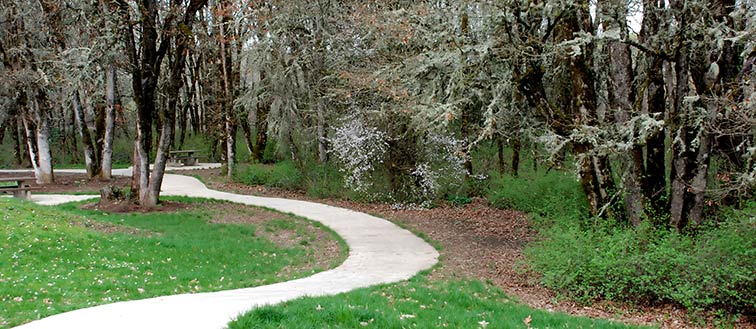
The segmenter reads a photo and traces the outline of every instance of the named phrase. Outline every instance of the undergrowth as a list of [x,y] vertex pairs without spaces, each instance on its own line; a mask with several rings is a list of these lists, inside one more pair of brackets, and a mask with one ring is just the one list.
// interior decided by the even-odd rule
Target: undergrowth
[[694,313],[701,310],[714,310],[719,313],[736,314],[753,312],[756,307],[756,219],[756,202],[741,211],[728,210],[720,214],[719,224],[697,229],[696,235],[655,227],[647,221],[638,228],[609,219],[594,219],[589,217],[583,195],[575,178],[557,171],[540,175],[530,173],[521,178],[501,177],[495,184],[488,197],[493,205],[528,212],[541,238],[528,245],[525,251],[527,267],[540,275],[542,284],[569,298],[586,304],[599,299],[645,304],[676,303]]

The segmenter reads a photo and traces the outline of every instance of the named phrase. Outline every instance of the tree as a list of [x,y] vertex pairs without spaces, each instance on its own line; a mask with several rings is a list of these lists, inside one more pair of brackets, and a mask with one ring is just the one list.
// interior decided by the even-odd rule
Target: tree
[[[133,14],[130,4],[123,0],[118,0],[117,8],[123,22],[122,35],[130,61],[134,99],[137,105],[137,124],[134,154],[134,165],[131,190],[133,195],[142,206],[153,206],[157,204],[164,174],[168,150],[172,141],[176,112],[176,106],[179,90],[183,83],[182,75],[186,59],[186,53],[192,41],[192,27],[196,13],[206,4],[207,0],[191,0],[184,9],[178,4],[172,3],[163,16],[159,15],[159,3],[154,0],[144,0],[137,4],[138,12]],[[172,53],[175,57],[171,66],[168,91],[168,104],[166,108],[157,108],[156,103],[156,92],[163,62],[172,42],[176,42]],[[155,114],[161,118],[160,133],[152,174],[150,174],[149,161],[153,117]],[[139,33],[135,33],[135,27],[139,27]],[[132,21],[132,15],[136,15],[136,19]]]
[[52,57],[54,53],[45,49],[49,35],[45,33],[44,24],[34,12],[39,9],[37,1],[4,3],[0,5],[3,14],[2,22],[4,26],[0,46],[5,70],[10,73],[6,78],[6,82],[10,84],[14,100],[25,135],[27,152],[39,184],[48,184],[54,181],[51,150],[49,122],[52,110],[52,105],[49,94],[52,81],[46,73],[51,69],[47,56]]

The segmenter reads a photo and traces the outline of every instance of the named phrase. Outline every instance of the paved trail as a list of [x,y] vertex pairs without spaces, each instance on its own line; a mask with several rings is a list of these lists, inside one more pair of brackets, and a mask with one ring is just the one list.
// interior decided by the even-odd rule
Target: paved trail
[[[162,188],[162,195],[180,195],[225,200],[250,205],[266,207],[308,218],[322,223],[332,229],[346,241],[350,250],[348,258],[338,267],[309,277],[265,286],[208,293],[175,295],[109,304],[63,313],[26,324],[18,328],[224,328],[230,320],[257,306],[282,302],[305,296],[333,295],[372,285],[402,281],[435,264],[439,255],[434,248],[413,234],[385,220],[359,212],[311,202],[241,195],[211,190],[195,178],[180,175],[166,174]],[[32,201],[50,205],[89,198],[92,196],[58,196],[35,194]],[[124,170],[113,174],[129,174]]]

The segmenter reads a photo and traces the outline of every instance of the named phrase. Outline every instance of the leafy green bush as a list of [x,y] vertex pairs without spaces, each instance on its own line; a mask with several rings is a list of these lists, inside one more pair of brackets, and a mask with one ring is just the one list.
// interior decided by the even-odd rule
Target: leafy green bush
[[531,268],[542,275],[541,279],[543,284],[579,301],[587,302],[597,298],[645,303],[674,302],[692,310],[717,308],[736,313],[753,310],[756,306],[756,225],[753,214],[756,207],[751,207],[751,215],[746,211],[736,213],[723,225],[702,230],[694,237],[672,231],[654,229],[649,223],[636,228],[605,224],[589,229],[581,228],[579,224],[563,221],[542,232],[543,239],[530,245],[525,252]]
[[272,166],[270,172],[267,184],[276,187],[287,189],[296,189],[302,187],[303,176],[292,162],[287,161],[285,162],[278,163]]
[[327,164],[323,165],[318,164],[314,165],[306,166],[306,175],[305,180],[306,190],[308,195],[317,198],[350,198],[353,193],[344,188],[342,175],[335,166]]
[[527,176],[514,177],[508,176],[491,177],[491,181],[488,194],[489,201],[494,207],[514,209],[537,215],[550,217],[557,216],[568,216],[574,218],[587,217],[587,202],[578,182],[568,173],[552,171],[544,174],[533,173]]
[[233,177],[235,181],[245,184],[250,185],[263,185],[267,183],[268,177],[268,170],[266,165],[258,164],[251,164],[251,165],[240,167],[234,175]]
[[451,195],[447,197],[447,200],[452,206],[457,207],[462,207],[472,202],[472,199],[469,197],[461,195]]
[[234,176],[234,179],[238,182],[250,185],[263,185],[293,190],[294,189],[301,189],[303,186],[303,176],[292,162],[287,161],[271,165],[261,164],[252,164],[243,168],[240,168]]

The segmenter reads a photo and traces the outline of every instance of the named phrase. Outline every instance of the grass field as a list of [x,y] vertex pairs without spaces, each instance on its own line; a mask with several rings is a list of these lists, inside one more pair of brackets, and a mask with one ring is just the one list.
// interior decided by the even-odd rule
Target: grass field
[[228,325],[230,329],[262,328],[359,328],[363,327],[384,328],[630,328],[625,325],[608,321],[577,317],[533,309],[513,301],[497,288],[477,281],[430,281],[421,275],[409,281],[390,285],[362,289],[332,297],[304,298],[278,305],[254,309]]
[[[170,294],[214,291],[261,285],[302,277],[323,269],[305,266],[319,250],[314,223],[282,213],[258,225],[240,224],[211,224],[211,220],[220,216],[255,216],[256,208],[246,207],[219,213],[209,201],[183,198],[179,201],[197,203],[198,207],[178,212],[139,214],[108,214],[100,212],[78,210],[77,206],[44,207],[8,198],[0,198],[0,327],[11,327],[42,317],[75,309],[122,300],[138,299]],[[284,231],[295,244],[283,246],[265,238]],[[339,259],[334,260],[330,266],[340,263],[346,255],[346,249],[342,248]],[[326,235],[333,239],[339,239],[329,230]]]

